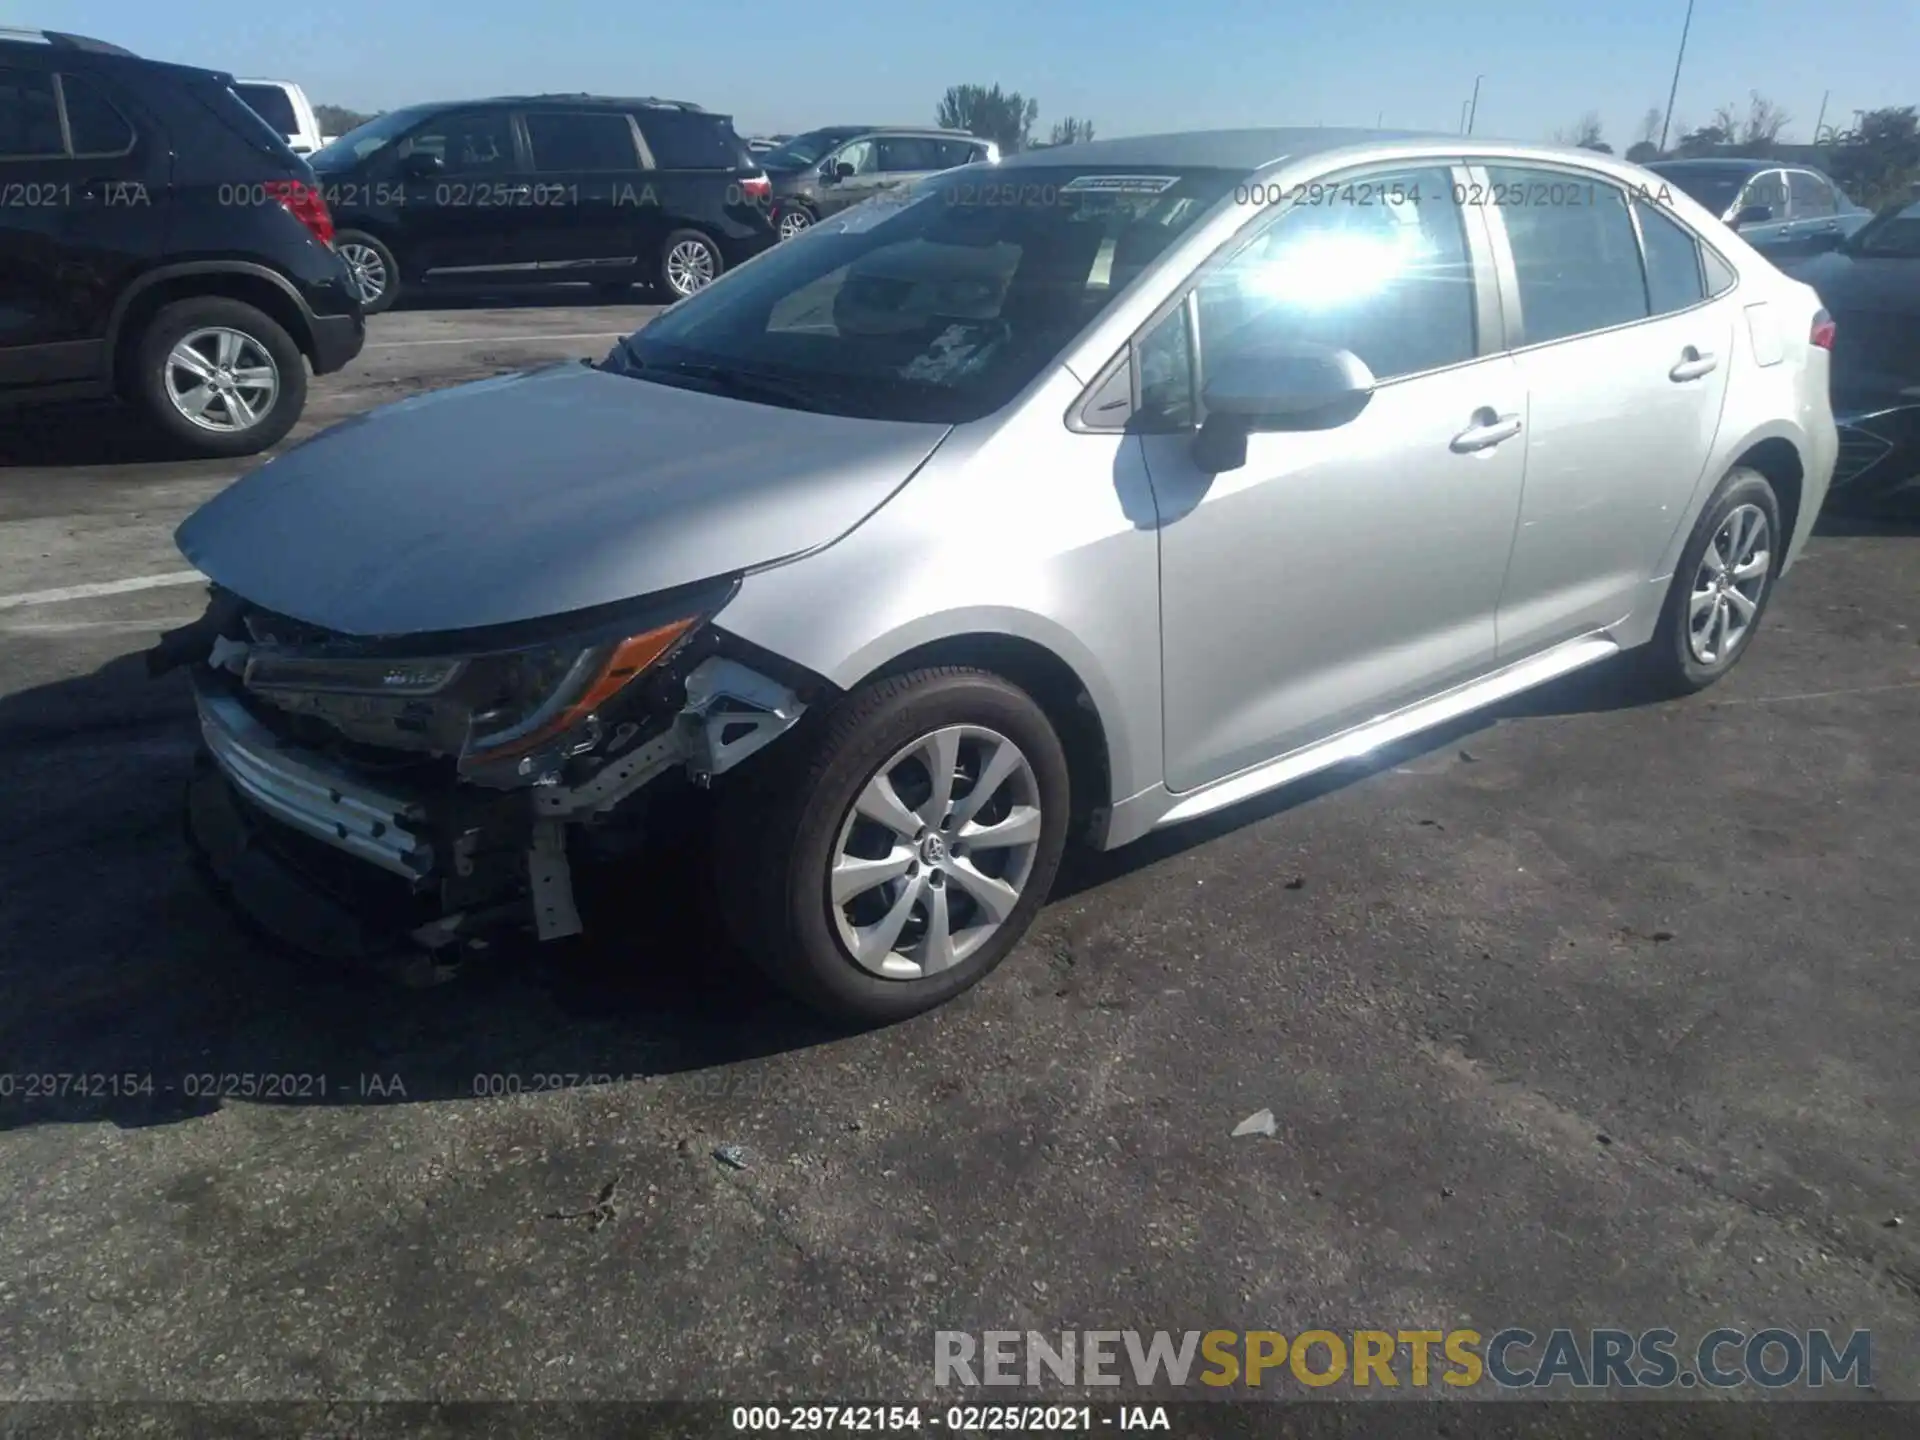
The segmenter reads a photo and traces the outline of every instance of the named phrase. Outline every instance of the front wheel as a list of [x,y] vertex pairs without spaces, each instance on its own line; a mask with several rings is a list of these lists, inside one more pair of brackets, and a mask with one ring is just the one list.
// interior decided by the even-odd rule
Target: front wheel
[[783,208],[778,216],[777,228],[778,238],[783,241],[793,238],[814,224],[814,216],[804,205],[794,204]]
[[1704,690],[1730,671],[1751,644],[1767,605],[1788,542],[1773,485],[1760,472],[1740,466],[1727,474],[1703,512],[1677,566],[1656,633],[1644,655],[1647,677],[1658,690],[1675,696]]
[[772,768],[725,795],[715,853],[720,891],[740,942],[778,984],[831,1019],[867,1024],[893,1022],[933,1008],[976,984],[1010,952],[1044,903],[1064,851],[1070,799],[1067,764],[1059,739],[1043,711],[1027,694],[999,676],[973,669],[945,668],[914,672],[870,684],[843,699],[793,757],[768,752]]
[[662,248],[661,277],[668,292],[675,298],[684,298],[704,288],[719,276],[724,268],[724,258],[714,240],[697,231],[681,230],[668,235]]

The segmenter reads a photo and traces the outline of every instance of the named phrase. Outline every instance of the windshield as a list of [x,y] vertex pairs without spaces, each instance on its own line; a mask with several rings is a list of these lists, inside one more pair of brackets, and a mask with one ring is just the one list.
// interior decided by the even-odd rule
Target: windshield
[[815,163],[841,139],[854,132],[838,130],[821,130],[797,136],[760,156],[760,163],[771,169],[803,169]]
[[1695,167],[1665,167],[1655,164],[1646,167],[1680,189],[1718,217],[1723,217],[1732,206],[1752,174],[1744,169],[1706,169]]
[[355,164],[382,149],[417,123],[428,112],[418,109],[403,109],[388,112],[353,129],[314,153],[311,159],[316,168],[343,167]]
[[960,423],[990,414],[1016,396],[1161,252],[1245,178],[1240,170],[1168,169],[1149,175],[1077,167],[1021,168],[1014,178],[988,166],[946,172],[830,217],[670,309],[617,347],[603,368],[671,383],[688,378],[765,397],[778,388],[781,404],[874,418]]
[[1847,248],[1855,255],[1906,258],[1920,258],[1920,200],[1901,207],[1884,211],[1853,236]]

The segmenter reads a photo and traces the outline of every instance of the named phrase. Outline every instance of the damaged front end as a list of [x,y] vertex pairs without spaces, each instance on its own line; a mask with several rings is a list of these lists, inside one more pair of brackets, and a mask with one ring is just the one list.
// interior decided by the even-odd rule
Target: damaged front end
[[325,958],[396,963],[406,972],[437,977],[505,929],[555,940],[581,931],[571,863],[584,848],[612,855],[645,842],[648,800],[673,775],[701,788],[788,731],[828,688],[823,681],[728,634],[710,622],[736,586],[728,581],[536,624],[427,636],[369,638],[332,633],[265,611],[216,586],[202,619],[166,635],[147,656],[151,674],[189,667],[202,741],[189,791],[188,832],[211,870],[249,918],[291,946]]

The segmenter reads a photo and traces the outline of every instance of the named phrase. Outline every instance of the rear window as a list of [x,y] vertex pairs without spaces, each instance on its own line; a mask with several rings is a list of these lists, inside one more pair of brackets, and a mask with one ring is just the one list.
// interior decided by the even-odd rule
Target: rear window
[[1648,168],[1681,190],[1716,216],[1723,216],[1737,199],[1753,172],[1745,169],[1710,169],[1678,166],[1670,168],[1654,165]]
[[281,135],[287,136],[299,133],[301,127],[291,100],[287,93],[278,86],[239,84],[234,87],[235,92],[243,102]]
[[758,164],[735,132],[728,117],[664,109],[648,109],[635,115],[658,167],[669,169],[758,169]]

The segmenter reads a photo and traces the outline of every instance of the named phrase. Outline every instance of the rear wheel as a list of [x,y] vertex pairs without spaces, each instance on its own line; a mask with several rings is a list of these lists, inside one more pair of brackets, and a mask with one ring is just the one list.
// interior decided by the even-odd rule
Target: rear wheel
[[807,747],[760,777],[725,796],[715,858],[721,894],[743,945],[774,980],[813,1008],[844,1022],[887,1023],[933,1008],[972,986],[1002,961],[1032,922],[1053,883],[1065,844],[1070,799],[1066,756],[1045,714],[1025,692],[989,672],[942,667],[872,683],[842,700]]
[[719,276],[724,268],[724,259],[713,239],[697,231],[681,230],[668,234],[662,248],[661,279],[672,298],[682,298],[704,288]]
[[1675,695],[1702,691],[1732,669],[1750,645],[1766,608],[1786,545],[1777,498],[1770,482],[1758,471],[1742,467],[1731,470],[1705,508],[1676,569],[1656,634],[1643,656],[1648,680],[1659,690]]
[[222,296],[200,296],[167,304],[151,319],[135,348],[131,395],[151,420],[191,452],[208,458],[255,454],[282,439],[299,419],[307,392],[306,359],[280,324],[253,306]]
[[363,311],[369,315],[381,313],[391,308],[399,297],[401,283],[398,263],[390,248],[376,237],[359,231],[347,230],[336,235],[335,248],[347,266],[352,284],[359,296]]

